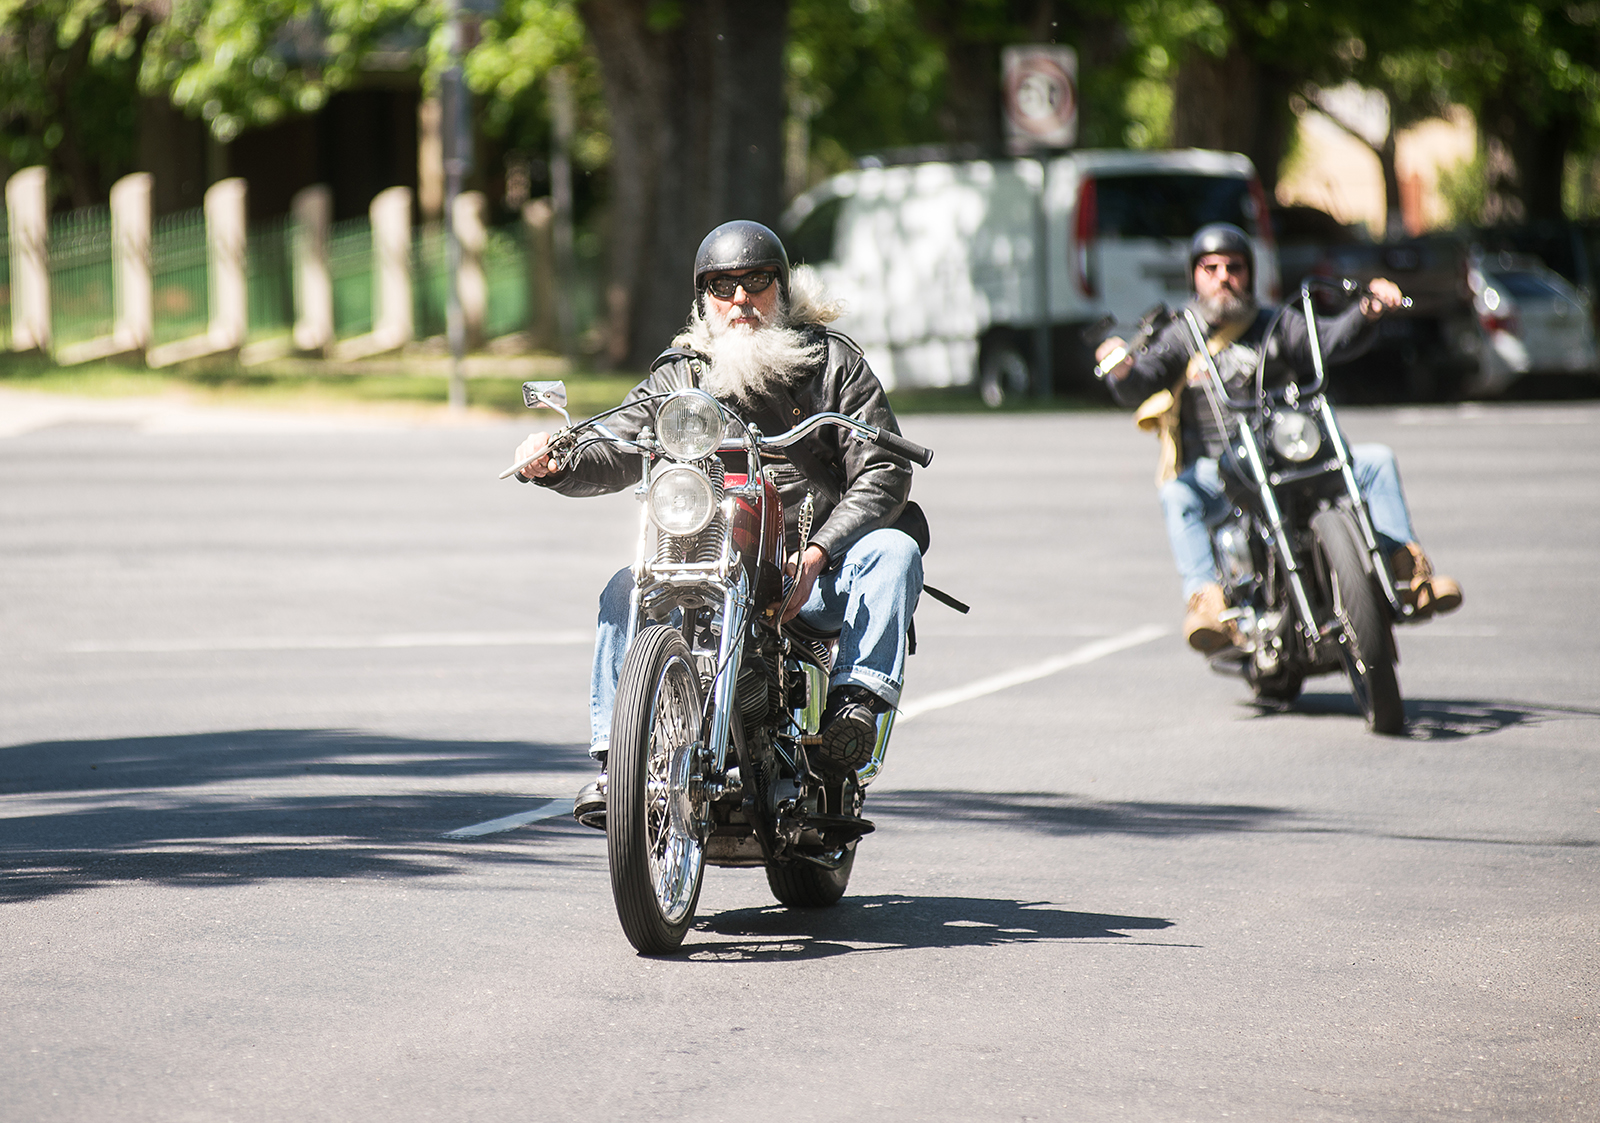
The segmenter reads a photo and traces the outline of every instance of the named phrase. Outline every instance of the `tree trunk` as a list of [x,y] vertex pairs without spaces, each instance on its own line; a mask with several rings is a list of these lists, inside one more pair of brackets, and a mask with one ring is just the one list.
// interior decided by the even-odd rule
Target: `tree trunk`
[[728,0],[687,0],[678,18],[664,27],[651,0],[583,0],[579,8],[600,60],[612,135],[606,358],[611,364],[644,367],[684,324],[692,297],[692,263],[701,239],[715,224],[745,217],[775,226],[783,200],[784,53],[789,0],[750,5]]
[[1251,157],[1269,200],[1274,197],[1279,171],[1294,119],[1289,109],[1289,96],[1294,88],[1293,77],[1281,68],[1260,62],[1236,40],[1221,59],[1192,47],[1180,63],[1174,85],[1172,140],[1174,147],[1196,147],[1241,152]]

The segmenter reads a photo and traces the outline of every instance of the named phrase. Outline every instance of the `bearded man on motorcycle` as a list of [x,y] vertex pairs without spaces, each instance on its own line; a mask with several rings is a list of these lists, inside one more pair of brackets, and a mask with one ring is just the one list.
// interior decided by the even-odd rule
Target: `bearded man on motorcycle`
[[[1190,647],[1209,655],[1233,642],[1232,627],[1222,618],[1227,606],[1207,529],[1226,515],[1229,506],[1216,462],[1227,440],[1204,396],[1205,367],[1189,343],[1182,320],[1175,317],[1141,352],[1116,361],[1115,351],[1128,348],[1123,339],[1109,338],[1096,349],[1097,360],[1114,363],[1106,373],[1108,387],[1120,405],[1140,408],[1140,427],[1155,428],[1164,441],[1158,482],[1170,542],[1189,608],[1182,627]],[[1254,252],[1249,236],[1237,226],[1219,222],[1202,228],[1191,241],[1190,262],[1195,296],[1190,306],[1212,334],[1207,342],[1232,396],[1247,394],[1265,341],[1265,379],[1270,387],[1312,370],[1311,338],[1301,309],[1286,307],[1276,334],[1264,340],[1275,313],[1258,305],[1253,295]],[[1434,572],[1413,530],[1393,451],[1382,444],[1352,446],[1352,469],[1396,578],[1406,584],[1414,621],[1457,608],[1463,600],[1459,583]],[[1366,351],[1376,338],[1378,319],[1403,299],[1398,286],[1380,277],[1369,284],[1367,294],[1339,315],[1317,325],[1329,365],[1351,360]]]
[[[782,499],[793,592],[767,610],[839,639],[814,764],[840,777],[868,763],[877,737],[877,716],[899,703],[909,624],[922,589],[921,553],[927,546],[927,522],[909,498],[912,470],[906,458],[828,427],[788,448],[767,470]],[[623,406],[669,391],[697,386],[728,404],[768,435],[787,431],[818,412],[837,412],[900,433],[885,392],[853,341],[826,326],[842,312],[809,268],[792,268],[777,234],[755,221],[732,221],[711,230],[698,249],[693,276],[695,295],[686,328],[653,363],[648,377],[626,396]],[[615,691],[626,653],[632,571],[623,568],[602,592],[591,689],[591,752],[602,771],[575,799],[574,816],[587,825],[604,827],[605,773]],[[552,463],[547,432],[529,436],[517,450],[518,478],[570,496],[593,496],[637,485],[637,462],[608,444],[590,444],[566,462]],[[618,436],[631,439],[654,420],[644,404],[612,415],[606,424]],[[803,552],[798,550],[802,510],[808,511],[814,526]]]

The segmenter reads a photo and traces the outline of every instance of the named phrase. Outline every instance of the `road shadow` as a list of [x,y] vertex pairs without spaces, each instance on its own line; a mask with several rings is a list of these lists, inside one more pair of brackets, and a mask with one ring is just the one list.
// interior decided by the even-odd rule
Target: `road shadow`
[[[1600,709],[1572,706],[1546,705],[1472,699],[1426,699],[1408,698],[1404,700],[1406,727],[1400,738],[1428,742],[1456,741],[1495,733],[1514,727],[1532,727],[1559,720],[1600,718]],[[1287,714],[1314,717],[1339,717],[1361,721],[1361,715],[1349,693],[1307,692],[1289,706],[1275,706],[1247,703],[1263,718]]]
[[[583,745],[412,739],[334,730],[253,730],[181,736],[39,743],[0,747],[0,788],[9,812],[0,822],[0,903],[24,901],[137,880],[196,888],[302,878],[431,878],[490,864],[592,861],[594,856],[551,842],[548,830],[459,842],[441,839],[444,832],[525,810],[542,799],[570,796],[594,768]],[[465,777],[497,776],[482,794],[426,790],[430,783],[459,789]],[[503,778],[534,772],[559,791],[520,791]]]
[[923,821],[978,822],[1004,827],[1019,827],[1051,834],[1092,834],[1111,833],[1156,836],[1170,836],[1257,830],[1291,820],[1296,813],[1278,808],[1242,805],[1136,802],[1103,802],[1065,794],[1043,793],[982,793],[954,791],[873,791],[866,813],[869,818],[903,815]]
[[[789,909],[779,906],[728,911],[699,921],[678,956],[704,962],[816,959],[848,954],[924,949],[982,948],[1061,941],[1109,940],[1142,943],[1134,936],[1172,928],[1173,920],[1079,912],[1056,908],[1046,902],[894,894],[847,898],[828,909]],[[700,939],[700,933],[733,939]]]
[[449,741],[385,736],[358,731],[319,729],[267,729],[151,737],[25,743],[0,747],[0,795],[91,792],[97,789],[169,789],[248,780],[303,776],[455,778],[479,774],[537,770],[587,772],[592,768],[584,746],[522,742]]

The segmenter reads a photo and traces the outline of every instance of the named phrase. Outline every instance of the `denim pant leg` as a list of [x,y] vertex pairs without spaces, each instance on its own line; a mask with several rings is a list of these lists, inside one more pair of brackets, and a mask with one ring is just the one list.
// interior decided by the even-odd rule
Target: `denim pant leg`
[[1183,584],[1183,595],[1187,599],[1208,585],[1219,584],[1220,579],[1210,541],[1208,526],[1222,518],[1228,508],[1215,459],[1201,457],[1193,462],[1173,480],[1161,486],[1160,495],[1170,544]]
[[859,685],[897,706],[903,682],[907,630],[923,586],[922,558],[912,538],[897,530],[881,529],[865,535],[848,548],[839,563],[820,575],[799,615],[809,625],[823,631],[838,629],[840,633],[830,686]]
[[1352,466],[1359,490],[1365,500],[1376,532],[1387,556],[1403,545],[1416,540],[1400,479],[1395,457],[1390,447],[1379,444],[1363,444],[1350,447]]
[[623,568],[610,580],[600,596],[598,623],[591,681],[591,757],[608,751],[615,692],[626,653],[629,624],[630,597],[634,584],[631,568]]

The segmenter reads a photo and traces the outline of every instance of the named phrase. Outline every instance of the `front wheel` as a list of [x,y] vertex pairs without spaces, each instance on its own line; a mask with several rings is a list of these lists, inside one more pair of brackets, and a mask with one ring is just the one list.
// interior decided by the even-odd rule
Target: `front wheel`
[[1353,695],[1370,729],[1381,734],[1400,734],[1405,724],[1403,704],[1394,667],[1395,651],[1391,625],[1368,567],[1357,530],[1349,516],[1338,509],[1326,509],[1313,517],[1310,524],[1322,556],[1331,606],[1344,632],[1339,653],[1349,679]]
[[678,949],[692,921],[704,870],[703,822],[706,811],[701,783],[701,694],[694,660],[680,633],[669,627],[654,624],[639,631],[626,655],[615,698],[608,769],[607,841],[612,890],[619,919],[627,939],[642,954],[664,954]]

